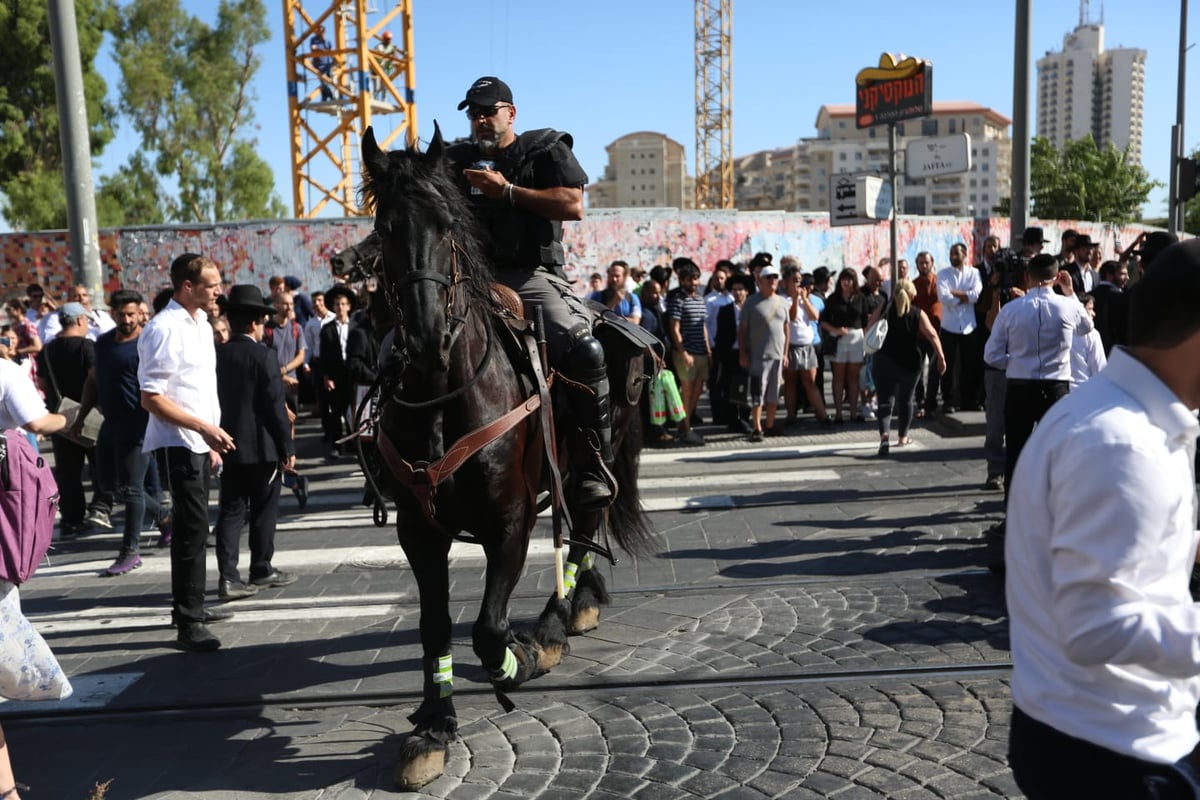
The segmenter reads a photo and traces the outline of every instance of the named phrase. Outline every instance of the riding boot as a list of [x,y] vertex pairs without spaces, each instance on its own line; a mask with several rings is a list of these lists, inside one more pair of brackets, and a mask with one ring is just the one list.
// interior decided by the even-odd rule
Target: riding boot
[[605,371],[600,370],[581,381],[591,392],[578,389],[571,391],[573,416],[582,438],[581,446],[574,449],[572,467],[579,473],[578,490],[578,501],[582,510],[595,510],[604,508],[612,502],[614,495],[611,473],[608,468],[614,461],[612,445],[609,383]]

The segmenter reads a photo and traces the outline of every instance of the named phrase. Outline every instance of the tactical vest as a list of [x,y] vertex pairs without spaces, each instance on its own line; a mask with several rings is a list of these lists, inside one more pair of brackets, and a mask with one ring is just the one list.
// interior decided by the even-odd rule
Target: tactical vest
[[475,142],[458,143],[448,148],[447,155],[456,169],[456,178],[472,203],[490,239],[487,243],[497,270],[532,269],[542,265],[564,276],[565,255],[562,245],[562,223],[512,206],[503,198],[492,199],[480,194],[473,194],[461,171],[484,161],[493,161],[491,168],[500,172],[510,182],[517,186],[529,188],[548,188],[537,184],[536,170],[540,159],[556,157],[556,144],[562,142],[569,151],[573,143],[571,135],[548,128],[519,133],[514,143],[495,156],[484,156]]

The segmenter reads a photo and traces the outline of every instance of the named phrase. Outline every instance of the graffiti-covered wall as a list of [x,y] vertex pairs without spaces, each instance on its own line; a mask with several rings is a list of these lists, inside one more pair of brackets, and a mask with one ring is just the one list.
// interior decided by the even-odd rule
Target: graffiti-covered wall
[[[828,215],[779,212],[624,210],[591,210],[584,221],[564,225],[568,273],[582,292],[588,275],[618,258],[648,268],[682,255],[694,259],[706,273],[718,259],[747,260],[758,251],[797,256],[807,270],[820,265],[862,267],[889,253],[889,224],[831,228]],[[151,294],[169,284],[167,269],[174,257],[185,252],[204,253],[221,265],[228,283],[253,283],[265,289],[270,275],[295,275],[309,290],[330,284],[329,257],[365,237],[372,227],[369,218],[350,219],[273,221],[201,226],[125,228],[102,231],[100,243],[107,292],[122,286]],[[42,283],[54,296],[62,297],[71,283],[70,250],[66,231],[0,234],[0,251],[4,259],[0,279],[6,297],[32,282]],[[950,245],[961,240],[971,245],[973,259],[986,236],[994,232],[1008,243],[1007,219],[975,220],[938,217],[910,217],[898,221],[900,255],[912,261],[919,250],[930,250],[938,265],[945,265]],[[1100,242],[1106,258],[1111,257],[1115,240],[1127,246],[1142,229],[1140,225],[1123,227],[1059,221],[1043,223],[1048,237],[1057,244],[1059,233],[1070,226]]]

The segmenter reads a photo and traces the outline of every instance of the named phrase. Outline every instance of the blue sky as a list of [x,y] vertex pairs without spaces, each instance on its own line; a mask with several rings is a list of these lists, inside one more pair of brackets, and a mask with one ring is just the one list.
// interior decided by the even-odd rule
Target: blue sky
[[[602,3],[573,0],[413,0],[417,113],[421,140],[429,140],[436,119],[447,137],[465,135],[468,125],[456,106],[475,77],[496,74],[512,86],[518,111],[517,129],[552,127],[573,133],[577,157],[593,181],[601,175],[607,159],[605,146],[626,133],[643,130],[662,132],[685,145],[689,174],[694,170],[694,41],[692,0],[612,0]],[[855,72],[876,62],[883,51],[902,52],[934,62],[933,99],[975,101],[1012,117],[1014,3],[976,0],[817,2],[810,0],[733,0],[733,149],[736,156],[816,135],[814,124],[820,105],[852,103]],[[1179,0],[1110,0],[1102,5],[1106,47],[1139,47],[1147,50],[1143,162],[1153,178],[1168,183],[1170,128],[1175,119]],[[255,82],[258,149],[275,171],[277,191],[291,209],[284,51],[278,35],[262,49],[263,64]],[[1081,18],[1079,0],[1039,0],[1033,3],[1031,62],[1060,45]],[[1184,124],[1187,150],[1200,144],[1200,57],[1193,51],[1187,77],[1193,101]],[[97,178],[113,170],[138,143],[126,126],[98,162]],[[183,0],[188,11],[210,22],[216,18],[214,0]],[[1166,216],[1166,188],[1153,193],[1146,215]],[[265,0],[272,29],[282,28],[282,0]],[[303,5],[311,13],[328,7],[330,0],[314,0]],[[116,68],[101,62],[115,96]],[[1200,25],[1192,13],[1188,42],[1195,42]],[[1100,20],[1102,3],[1090,3],[1090,20]],[[390,7],[389,0],[372,0],[377,8]]]

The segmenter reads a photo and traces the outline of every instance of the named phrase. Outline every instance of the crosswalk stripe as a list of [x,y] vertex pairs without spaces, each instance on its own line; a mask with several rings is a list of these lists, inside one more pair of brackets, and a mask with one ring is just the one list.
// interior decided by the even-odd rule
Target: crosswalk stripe
[[[784,486],[792,484],[818,481],[837,481],[841,476],[837,471],[830,469],[808,469],[758,473],[735,472],[723,473],[709,473],[694,476],[644,477],[639,480],[638,487],[648,511],[684,510],[695,507],[696,502],[704,502],[704,496],[695,494],[708,487],[725,489],[772,485]],[[308,507],[314,509],[329,507],[361,509],[362,490],[348,492],[343,491],[331,492],[314,491],[310,496]],[[297,521],[280,523],[280,529],[299,529],[305,527],[305,523]],[[325,517],[309,512],[303,517],[307,521],[319,520],[326,521]],[[669,495],[655,498],[651,493],[671,490]],[[370,522],[370,511],[359,518]],[[341,519],[340,515],[332,520],[335,524]],[[690,490],[681,494],[680,489]]]

